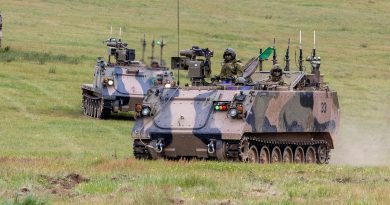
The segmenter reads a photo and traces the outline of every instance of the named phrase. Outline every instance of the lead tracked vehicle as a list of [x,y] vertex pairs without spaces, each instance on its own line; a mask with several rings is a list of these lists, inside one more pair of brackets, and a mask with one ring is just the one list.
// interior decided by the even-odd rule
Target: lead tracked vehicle
[[148,67],[143,63],[135,60],[135,50],[128,47],[127,43],[121,41],[121,39],[109,38],[106,42],[108,49],[108,63],[101,56],[97,60],[94,71],[94,79],[93,84],[84,84],[81,86],[83,98],[82,105],[84,114],[96,118],[104,119],[109,117],[111,113],[134,111],[140,109],[147,90],[155,86],[164,86],[174,84],[172,73],[165,67]]
[[[140,116],[136,121],[132,133],[134,139],[133,148],[135,157],[139,159],[156,159],[161,157],[172,158],[191,157],[259,163],[293,162],[300,163],[327,163],[329,159],[329,151],[333,149],[339,124],[339,106],[337,92],[332,90],[324,81],[324,76],[320,74],[320,57],[316,56],[314,48],[311,56],[307,59],[311,66],[311,73],[303,72],[302,48],[300,48],[299,71],[290,71],[288,67],[283,70],[274,64],[272,71],[255,71],[257,64],[262,64],[263,59],[253,59],[245,67],[244,78],[249,79],[246,83],[235,83],[219,82],[206,85],[169,89],[158,89],[149,92],[144,101]],[[288,52],[287,49],[285,61],[288,66]],[[273,48],[274,56],[273,62],[276,64],[276,54]]]

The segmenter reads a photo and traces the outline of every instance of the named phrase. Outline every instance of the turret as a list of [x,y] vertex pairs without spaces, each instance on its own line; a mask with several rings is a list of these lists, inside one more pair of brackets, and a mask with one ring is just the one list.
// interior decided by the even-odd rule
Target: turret
[[[135,61],[135,50],[127,47],[128,45],[127,43],[123,42],[119,39],[113,38],[111,37],[105,41],[108,48],[108,62],[109,64],[120,65],[127,65],[131,63],[131,61]],[[111,60],[111,56],[114,56],[116,62],[112,63]]]
[[[193,46],[191,49],[181,50],[179,53],[181,57],[172,57],[171,61],[171,65],[172,69],[188,69],[188,75],[191,80],[193,85],[200,85],[204,83],[204,78],[209,77],[211,73],[211,57],[213,57],[213,52],[207,48],[201,48],[197,46]],[[204,57],[204,59],[197,58],[199,57]]]

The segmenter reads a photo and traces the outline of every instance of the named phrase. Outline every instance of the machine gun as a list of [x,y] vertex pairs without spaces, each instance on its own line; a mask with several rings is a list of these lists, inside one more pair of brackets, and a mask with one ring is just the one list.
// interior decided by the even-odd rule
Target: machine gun
[[112,37],[103,42],[107,44],[106,45],[108,48],[108,64],[112,64],[111,62],[111,56],[115,56],[114,57],[116,61],[117,62],[113,63],[115,65],[128,65],[133,61],[135,60],[135,50],[127,47],[128,45],[127,43],[123,42],[119,39],[113,38]]
[[[197,46],[193,46],[191,49],[181,50],[179,53],[181,57],[171,57],[171,69],[183,69],[188,70],[188,76],[192,83],[192,85],[196,86],[205,84],[204,78],[209,77],[211,73],[211,57],[213,57],[213,51],[206,48],[201,48]],[[205,57],[203,59],[198,57]]]

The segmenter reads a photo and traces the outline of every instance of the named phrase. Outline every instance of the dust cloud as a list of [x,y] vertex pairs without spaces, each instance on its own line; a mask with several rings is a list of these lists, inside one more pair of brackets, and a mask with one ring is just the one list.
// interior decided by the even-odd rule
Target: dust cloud
[[381,166],[390,165],[390,126],[385,119],[382,123],[366,122],[362,122],[362,120],[344,118],[340,124],[340,130],[335,143],[335,149],[331,151],[331,158],[330,163],[333,164],[360,166]]

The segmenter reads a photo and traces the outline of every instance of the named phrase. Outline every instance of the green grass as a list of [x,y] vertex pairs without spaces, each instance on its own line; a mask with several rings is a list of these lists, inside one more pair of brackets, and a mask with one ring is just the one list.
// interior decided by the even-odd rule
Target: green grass
[[[166,204],[182,200],[187,204],[216,204],[229,201],[238,204],[316,204],[320,203],[351,204],[386,204],[389,200],[390,186],[390,141],[389,134],[390,66],[390,21],[390,3],[385,1],[277,1],[233,0],[197,1],[181,0],[181,14],[180,47],[184,49],[196,45],[214,50],[213,73],[219,74],[222,53],[227,46],[233,47],[244,62],[257,54],[258,50],[272,45],[273,37],[277,39],[279,62],[283,59],[288,37],[291,38],[291,58],[297,49],[299,29],[303,32],[304,54],[308,56],[312,45],[312,31],[316,29],[318,54],[322,57],[321,71],[332,88],[338,91],[342,111],[341,128],[332,157],[331,165],[321,166],[284,165],[262,166],[233,163],[194,161],[137,161],[132,156],[130,131],[133,123],[126,114],[109,120],[94,120],[82,115],[80,84],[92,82],[94,62],[97,56],[105,56],[107,51],[102,41],[108,37],[111,24],[116,34],[121,26],[124,40],[129,42],[129,46],[141,51],[140,40],[145,32],[150,45],[153,33],[156,39],[162,36],[168,42],[164,55],[166,61],[177,53],[176,1],[95,1],[89,0],[77,1],[41,0],[25,1],[3,0],[2,5],[4,37],[0,54],[0,159],[0,201],[11,205],[17,195],[20,203],[30,200],[52,204]],[[51,190],[61,188],[42,181],[41,175],[62,179],[70,173],[77,173],[88,177],[91,181],[78,184],[68,190]],[[182,72],[181,83],[187,82]],[[148,44],[146,56],[150,56],[150,48]],[[21,192],[21,188],[28,188],[28,193]],[[138,59],[142,53],[137,52]]]
[[83,56],[77,57],[70,57],[66,55],[62,54],[58,55],[54,55],[50,53],[43,52],[43,53],[39,52],[29,51],[30,52],[22,51],[15,51],[13,50],[8,46],[3,49],[0,49],[0,61],[2,62],[6,62],[8,63],[14,61],[30,61],[34,63],[43,64],[47,62],[63,63],[72,64],[79,64],[82,59],[86,57]]

